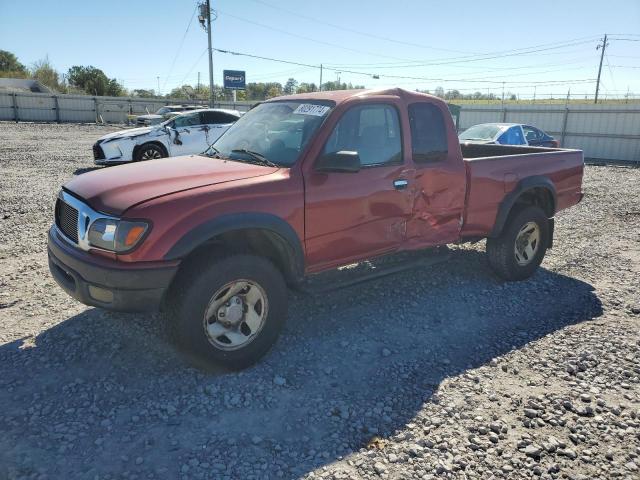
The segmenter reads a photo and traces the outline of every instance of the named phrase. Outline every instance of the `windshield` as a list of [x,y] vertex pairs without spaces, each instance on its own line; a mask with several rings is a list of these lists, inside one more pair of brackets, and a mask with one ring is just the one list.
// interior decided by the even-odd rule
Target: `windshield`
[[159,115],[163,115],[171,111],[173,111],[168,107],[162,107],[156,111],[155,114]]
[[261,104],[249,111],[230,127],[213,145],[205,154],[227,158],[238,161],[255,162],[257,157],[262,157],[270,162],[279,166],[290,167],[295,163],[307,144],[334,106],[334,102],[324,101],[300,100],[298,101],[287,101],[269,102]]
[[483,124],[477,125],[471,127],[459,135],[460,140],[493,140],[498,133],[502,131],[503,127],[493,124]]

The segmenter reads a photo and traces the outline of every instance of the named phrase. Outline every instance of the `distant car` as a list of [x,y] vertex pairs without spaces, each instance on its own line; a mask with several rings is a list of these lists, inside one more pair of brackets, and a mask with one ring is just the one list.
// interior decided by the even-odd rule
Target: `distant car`
[[159,124],[177,114],[184,112],[198,109],[199,107],[195,105],[168,105],[160,108],[153,114],[140,115],[136,117],[136,125],[141,126],[146,126]]
[[539,129],[529,125],[509,123],[487,123],[472,126],[460,134],[459,138],[462,143],[477,143],[492,144],[515,145],[523,145],[558,148],[560,143],[551,136]]
[[235,110],[219,109],[202,109],[183,113],[158,125],[140,128],[127,129],[105,135],[98,140],[93,146],[94,162],[98,165],[114,164],[176,156],[202,153],[222,135],[240,116],[240,112]]

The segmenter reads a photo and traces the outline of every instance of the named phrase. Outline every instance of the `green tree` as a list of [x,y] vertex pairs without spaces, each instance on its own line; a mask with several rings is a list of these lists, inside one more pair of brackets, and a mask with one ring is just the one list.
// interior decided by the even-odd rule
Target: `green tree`
[[305,93],[316,92],[318,89],[316,84],[314,83],[310,83],[302,82],[304,83],[300,83],[297,89],[297,93]]
[[4,77],[17,78],[25,78],[28,76],[28,72],[26,68],[23,64],[19,62],[17,58],[13,53],[4,50],[0,50],[0,76]]
[[151,89],[147,90],[148,89],[135,89],[131,92],[131,96],[135,97],[146,98],[153,98],[157,96],[155,90]]
[[67,76],[70,85],[80,89],[88,94],[100,96],[121,96],[126,92],[116,79],[109,79],[103,71],[93,66],[72,66],[69,70]]
[[64,89],[59,80],[59,74],[52,66],[47,56],[44,58],[33,63],[31,70],[31,77],[47,87],[55,91],[63,91]]
[[296,93],[298,85],[298,81],[293,78],[289,78],[285,84],[284,88],[283,89],[283,94],[288,95]]

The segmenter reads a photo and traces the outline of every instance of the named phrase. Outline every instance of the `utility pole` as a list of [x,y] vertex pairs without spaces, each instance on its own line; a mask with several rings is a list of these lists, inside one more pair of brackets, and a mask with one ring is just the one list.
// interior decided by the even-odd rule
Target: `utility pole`
[[157,76],[158,93],[158,96],[160,96],[160,83],[159,78],[161,77]]
[[210,0],[204,0],[204,2],[198,4],[199,12],[198,19],[201,25],[208,35],[208,47],[209,69],[209,83],[210,87],[209,98],[209,106],[214,107],[214,91],[213,68],[212,50],[211,27],[211,11]]
[[212,109],[214,105],[214,91],[213,68],[212,50],[211,27],[211,13],[210,0],[206,0],[206,12],[207,24],[208,44],[209,66],[209,80],[210,86],[209,105]]
[[602,43],[597,46],[595,50],[602,49],[601,54],[598,72],[594,103],[597,104],[600,84],[600,80],[603,61],[606,48],[608,46],[607,39],[607,34],[605,34]]
[[197,87],[196,92],[197,90],[197,95],[201,94],[200,93],[200,73],[202,72],[198,72],[198,76]]
[[324,65],[320,64],[320,78],[319,91],[322,91],[323,72],[323,66]]

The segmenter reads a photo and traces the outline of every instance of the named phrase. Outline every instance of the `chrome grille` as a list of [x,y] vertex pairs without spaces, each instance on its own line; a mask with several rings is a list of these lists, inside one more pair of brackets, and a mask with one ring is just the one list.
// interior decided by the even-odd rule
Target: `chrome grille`
[[56,224],[64,235],[76,243],[78,243],[78,210],[69,205],[59,198],[56,203],[55,216]]

